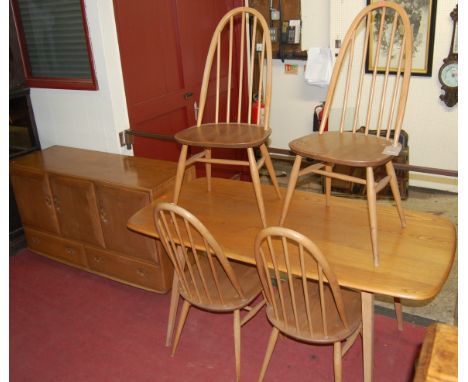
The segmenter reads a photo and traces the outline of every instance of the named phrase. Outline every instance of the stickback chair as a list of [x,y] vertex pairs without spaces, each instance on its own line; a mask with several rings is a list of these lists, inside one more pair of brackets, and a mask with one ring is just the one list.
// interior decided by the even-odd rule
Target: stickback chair
[[[341,381],[341,358],[353,344],[362,327],[361,304],[360,293],[341,288],[335,275],[321,251],[312,241],[296,231],[282,227],[270,227],[260,231],[255,240],[255,257],[258,271],[267,303],[266,311],[268,319],[273,326],[260,374],[259,381],[263,380],[267,368],[279,333],[303,342],[315,344],[334,344],[334,365],[335,381]],[[306,278],[311,273],[319,280],[311,281]]]
[[[207,57],[202,83],[197,121],[196,125],[175,134],[176,141],[182,145],[177,171],[173,202],[177,203],[181,188],[185,168],[196,162],[205,163],[208,190],[211,191],[211,165],[216,164],[249,166],[262,223],[266,226],[265,212],[258,170],[265,164],[279,198],[281,197],[274,168],[265,143],[271,133],[269,122],[271,94],[272,62],[271,42],[269,28],[264,18],[257,10],[246,7],[239,7],[228,12],[220,21],[212,38]],[[237,149],[247,149],[248,161],[212,158],[212,148]],[[215,96],[214,121],[204,122],[207,106],[207,99],[211,94]],[[188,146],[200,147],[204,150],[187,158]],[[222,48],[229,50],[227,62],[222,63],[221,56]],[[254,62],[258,62],[259,74],[254,84]],[[245,32],[248,25],[246,17],[252,17],[251,34]],[[254,151],[258,146],[262,158],[256,162]],[[239,69],[237,74],[234,69],[234,60],[238,54]],[[258,106],[254,115],[253,95],[258,97]],[[227,94],[224,102],[220,94],[224,89]],[[213,79],[212,68],[217,68]],[[261,46],[261,52],[255,51]]]
[[[155,207],[154,218],[156,227],[161,241],[174,266],[176,282],[173,288],[177,288],[178,294],[174,289],[171,301],[169,323],[168,327],[172,332],[179,294],[182,298],[183,302],[172,350],[174,356],[180,338],[181,332],[187,317],[189,309],[192,305],[211,312],[233,312],[234,320],[234,340],[237,381],[240,377],[240,328],[256,314],[264,304],[264,299],[253,308],[248,305],[261,293],[261,287],[256,268],[235,262],[228,261],[221,247],[204,225],[191,213],[179,206],[168,203],[160,203]],[[240,309],[245,309],[249,311],[241,321],[240,316]]]
[[[412,61],[412,32],[408,16],[401,6],[393,2],[380,1],[367,6],[356,16],[345,37],[331,78],[319,132],[296,139],[289,143],[291,150],[296,153],[279,225],[283,225],[287,215],[289,205],[299,176],[315,173],[325,176],[326,205],[330,204],[331,184],[332,178],[358,183],[366,186],[374,266],[379,266],[379,256],[377,232],[376,196],[389,182],[403,228],[406,224],[397,181],[392,160],[399,152],[399,137],[403,120],[408,92]],[[366,168],[366,178],[332,172],[335,164],[345,165],[354,168]],[[384,178],[376,182],[374,178],[374,168],[385,165],[387,174]],[[300,170],[303,157],[319,161]],[[327,121],[330,131],[324,132]],[[364,133],[357,132],[363,126]]]

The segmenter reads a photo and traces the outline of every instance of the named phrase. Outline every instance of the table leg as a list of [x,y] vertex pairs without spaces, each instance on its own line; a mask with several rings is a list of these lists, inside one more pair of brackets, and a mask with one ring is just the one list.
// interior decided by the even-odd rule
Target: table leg
[[178,277],[176,272],[174,272],[170,303],[168,322],[167,328],[166,341],[166,347],[170,346],[172,342],[172,338],[176,319],[176,314],[178,306],[178,300],[179,296],[178,287]]
[[374,319],[374,295],[371,293],[361,292],[362,310],[363,336],[363,359],[364,377],[364,381],[370,382],[373,378],[373,365],[374,361],[373,356],[374,355],[373,351]]

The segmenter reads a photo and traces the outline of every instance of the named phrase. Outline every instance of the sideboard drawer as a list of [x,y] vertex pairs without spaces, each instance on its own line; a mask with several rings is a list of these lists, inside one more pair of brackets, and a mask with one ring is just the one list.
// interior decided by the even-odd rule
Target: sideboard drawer
[[172,280],[172,275],[165,274],[160,267],[122,256],[86,246],[85,251],[90,269],[104,275],[108,275],[112,278],[114,278],[134,286],[138,286],[159,292],[164,293],[170,289]]
[[56,258],[62,261],[83,267],[87,266],[85,257],[82,245],[75,242],[36,231],[25,227],[25,234],[28,246],[31,250],[47,256]]

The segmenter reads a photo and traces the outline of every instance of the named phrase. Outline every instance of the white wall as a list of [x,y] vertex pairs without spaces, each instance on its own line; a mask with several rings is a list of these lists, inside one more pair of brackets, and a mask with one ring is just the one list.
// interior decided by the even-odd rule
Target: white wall
[[96,73],[99,89],[95,91],[87,91],[31,88],[31,97],[40,141],[43,148],[53,145],[62,145],[116,153],[132,154],[119,144],[118,132],[127,129],[129,125],[114,17],[112,0],[85,0],[86,11]]
[[[279,60],[273,60],[272,77],[272,93],[270,117],[270,125],[272,130],[270,146],[275,148],[288,149],[288,143],[293,139],[311,133],[313,126],[313,115],[315,106],[324,101],[326,96],[326,89],[306,84],[304,80],[304,69],[305,61],[297,60],[287,60],[283,63]],[[299,66],[297,75],[284,73],[284,64],[295,64]]]

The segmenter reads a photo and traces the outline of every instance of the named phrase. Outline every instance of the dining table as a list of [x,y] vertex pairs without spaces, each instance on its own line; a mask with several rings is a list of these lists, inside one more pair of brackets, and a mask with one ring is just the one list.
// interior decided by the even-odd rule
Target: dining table
[[[454,260],[456,248],[456,231],[453,223],[444,217],[431,213],[405,210],[406,226],[402,229],[396,207],[388,203],[377,203],[377,212],[379,224],[380,266],[374,267],[366,200],[332,196],[327,206],[323,193],[295,190],[284,226],[300,232],[311,239],[322,251],[335,273],[340,285],[360,292],[362,304],[362,325],[364,381],[372,381],[374,372],[374,298],[376,294],[411,300],[429,300],[438,294],[447,278]],[[183,184],[178,204],[196,216],[214,236],[229,259],[255,265],[254,248],[255,237],[263,227],[256,201],[252,183],[239,180],[212,178],[211,191],[208,191],[206,178],[198,178]],[[173,195],[169,191],[132,216],[127,223],[128,228],[144,235],[158,239],[153,217],[154,206],[160,202],[172,202]],[[262,183],[262,191],[266,213],[266,219],[269,226],[278,225],[286,189],[282,189],[283,200],[279,198],[273,186]],[[313,280],[317,277],[312,269],[307,275]],[[178,294],[173,283],[173,298],[178,298]]]

